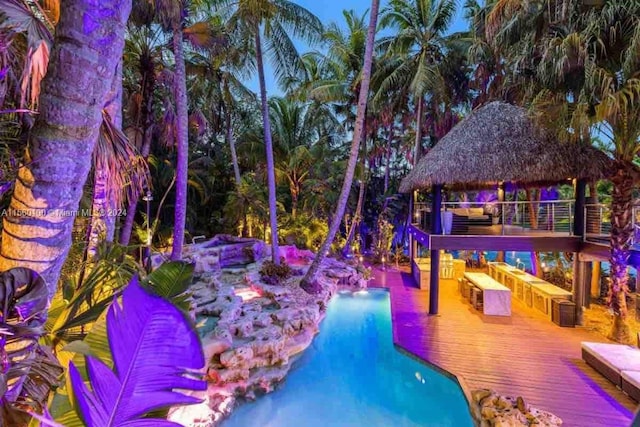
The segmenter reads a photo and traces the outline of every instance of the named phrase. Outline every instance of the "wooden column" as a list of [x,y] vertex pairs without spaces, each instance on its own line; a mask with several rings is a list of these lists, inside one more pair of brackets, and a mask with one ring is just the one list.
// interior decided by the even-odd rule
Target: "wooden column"
[[585,296],[586,282],[585,278],[586,274],[586,262],[580,261],[577,253],[574,254],[573,269],[573,301],[576,307],[576,325],[583,325],[583,307],[585,304]]
[[585,197],[587,184],[584,179],[578,179],[575,184],[574,191],[575,196],[573,234],[576,236],[583,236],[584,231],[585,227]]
[[409,234],[409,250],[410,266],[410,270],[412,277],[414,272],[413,261],[416,255],[415,246],[415,240],[412,234],[410,232]]
[[[505,224],[502,223],[503,215],[503,210],[504,206],[503,202],[505,201],[505,186],[504,182],[499,182],[497,191],[498,203],[498,209],[499,223],[502,228],[504,234]],[[497,262],[505,262],[506,256],[506,251],[499,251],[497,255]]]
[[[411,192],[409,200],[409,217],[407,222],[406,227],[410,227],[413,223],[415,207],[415,201],[417,197],[417,191],[415,190]],[[412,234],[409,232],[409,247],[410,269],[412,277],[414,272],[413,262],[415,255],[416,257],[415,244],[415,240]]]
[[[439,284],[439,263],[440,255],[439,250],[430,248],[431,262],[430,280],[429,303],[429,314],[434,315],[438,314]],[[437,235],[442,234],[441,219],[442,191],[442,185],[432,185],[432,203],[431,208],[432,222],[431,233]]]
[[591,294],[590,290],[592,281],[592,272],[593,268],[592,266],[592,262],[588,261],[584,263],[584,274],[583,289],[583,293],[584,307],[590,308],[591,298]]
[[592,263],[591,282],[590,287],[591,299],[598,299],[600,296],[600,290],[601,268],[601,261],[593,261]]

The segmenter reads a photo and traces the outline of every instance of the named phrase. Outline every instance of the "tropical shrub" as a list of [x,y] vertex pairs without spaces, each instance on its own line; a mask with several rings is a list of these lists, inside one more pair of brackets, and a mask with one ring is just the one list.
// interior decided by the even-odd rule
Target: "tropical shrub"
[[377,226],[373,238],[372,249],[374,256],[377,261],[382,261],[384,257],[388,261],[390,259],[389,254],[391,247],[393,236],[393,224],[389,222],[383,214],[378,217]]
[[[113,337],[108,330],[108,314],[104,310],[94,321],[83,323],[83,329],[76,328],[57,345],[57,355],[62,365],[66,367],[72,361],[84,378],[86,378],[85,361],[84,355],[89,355],[98,358],[108,366],[113,366],[114,360],[112,348],[114,344],[109,341]],[[177,306],[173,309],[180,311],[191,327],[187,314],[190,297],[187,290],[192,281],[193,265],[180,261],[165,262],[139,282],[147,293],[153,294],[155,300],[170,301]],[[70,390],[71,386],[67,383],[66,387],[60,387],[52,398],[50,405],[50,412],[57,422],[69,427],[85,425],[78,416]],[[110,300],[111,308],[114,304],[114,296],[125,295],[130,286],[122,286],[113,292]],[[155,344],[156,348],[171,344],[159,339]],[[126,300],[124,310],[133,310],[131,303],[126,307]],[[129,281],[137,283],[136,274]],[[67,322],[79,323],[72,318]],[[141,304],[149,301],[144,299]],[[169,317],[164,321],[171,321]]]
[[14,268],[0,274],[0,420],[0,424],[8,426],[25,426],[29,419],[29,412],[41,413],[46,406],[47,398],[51,387],[58,384],[62,369],[50,352],[38,343],[46,318],[46,311],[48,298],[47,287],[43,279],[35,272],[26,268]]
[[280,240],[287,244],[294,245],[299,248],[304,249],[309,249],[313,251],[317,251],[328,233],[328,226],[326,220],[314,218],[309,218],[302,215],[294,219],[291,219],[282,224],[279,232],[280,236]]
[[272,285],[276,285],[281,283],[293,275],[293,271],[290,266],[283,261],[278,265],[270,261],[265,261],[260,271],[261,278],[264,282]]

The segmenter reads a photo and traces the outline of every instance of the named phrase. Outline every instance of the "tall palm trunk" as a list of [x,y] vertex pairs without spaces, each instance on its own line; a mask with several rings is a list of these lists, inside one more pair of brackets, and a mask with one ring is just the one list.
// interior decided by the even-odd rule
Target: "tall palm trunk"
[[290,191],[292,202],[291,213],[292,219],[296,219],[297,215],[299,202],[300,186],[297,181],[295,175],[292,179],[293,183],[290,187]]
[[618,342],[627,342],[630,338],[630,330],[627,321],[627,315],[626,294],[628,285],[627,262],[631,237],[633,232],[632,217],[632,195],[634,184],[632,175],[625,165],[619,165],[615,175],[612,179],[613,189],[611,208],[611,245],[610,273],[611,277],[610,292],[610,305],[614,315],[613,327],[609,338]]
[[[384,193],[386,196],[389,186],[390,177],[391,161],[391,152],[394,136],[394,131],[393,133],[394,125],[392,121],[389,126],[388,132],[388,136],[385,156],[386,154],[385,164],[384,187]],[[385,197],[385,208],[387,203],[387,199]]]
[[[142,109],[141,113],[142,131],[142,140],[141,155],[146,161],[149,156],[151,148],[153,124],[153,94],[156,82],[154,73],[153,64],[150,60],[142,64],[144,75],[142,83]],[[125,246],[129,244],[137,210],[137,206],[139,199],[139,194],[136,193],[132,194],[129,200],[125,219],[120,230],[119,243]]]
[[366,175],[365,171],[366,165],[366,138],[363,138],[363,147],[361,159],[361,163],[363,174],[360,180],[358,198],[356,208],[351,225],[348,229],[347,239],[341,252],[345,255],[349,253],[355,235],[355,231],[360,225],[362,218],[362,214],[366,185],[365,177]]
[[55,293],[61,269],[70,248],[74,218],[91,165],[92,153],[98,137],[104,103],[123,51],[125,26],[131,7],[131,0],[104,0],[100,2],[81,0],[67,0],[61,12],[47,74],[43,82],[40,100],[40,108],[25,157],[30,161],[19,170],[8,214],[3,220],[2,241],[0,252],[0,271],[17,266],[27,267],[38,271],[46,281],[50,297]]
[[233,132],[231,113],[228,104],[225,107],[225,115],[226,137],[230,149],[236,185],[236,187],[239,187],[241,183],[241,176],[238,161]]
[[277,215],[276,194],[275,169],[271,128],[267,98],[263,59],[262,46],[259,25],[256,25],[255,39],[256,55],[260,89],[261,108],[263,119],[265,145],[267,165],[268,195],[271,236],[272,260],[274,264],[279,265],[280,261],[278,238]]
[[352,144],[344,179],[336,210],[332,219],[328,234],[320,249],[317,253],[309,269],[301,282],[301,288],[310,293],[317,293],[320,289],[315,279],[322,261],[329,250],[337,232],[346,208],[351,188],[358,157],[361,138],[365,131],[364,127],[371,74],[374,40],[379,7],[379,0],[372,0],[370,20],[367,35],[361,85],[358,99],[356,120]]
[[[115,218],[112,214],[112,210],[117,207],[112,199],[114,191],[119,191],[119,189],[114,189],[109,181],[110,176],[109,171],[97,164],[94,164],[94,182],[92,200],[91,220],[89,225],[88,238],[85,258],[91,260],[96,254],[98,245],[102,237],[108,242],[112,242],[114,237],[115,227]],[[108,116],[113,124],[117,129],[121,129],[122,123],[122,67],[123,63],[121,58],[118,64],[105,104],[104,108]]]
[[413,165],[416,166],[419,160],[422,153],[422,127],[423,105],[424,101],[421,95],[417,100],[416,117],[416,133],[414,151],[414,160]]
[[225,76],[224,83],[224,105],[225,115],[226,137],[230,149],[235,179],[236,183],[236,187],[239,187],[241,183],[241,176],[238,161],[233,132],[233,127],[231,111],[231,96],[228,85],[227,79]]
[[187,197],[188,165],[188,114],[185,65],[183,46],[183,35],[180,27],[174,28],[172,40],[175,63],[174,91],[177,121],[176,126],[176,138],[177,156],[174,222],[173,241],[171,260],[181,260],[183,246],[186,221]]
[[[123,80],[123,59],[121,58],[118,64],[111,90],[105,106],[105,110],[117,129],[122,130],[122,110]],[[113,242],[115,235],[116,218],[112,211],[122,206],[116,206],[115,202],[113,198],[114,190],[117,191],[120,189],[111,188],[107,201],[107,205],[104,218],[106,229],[105,240],[108,242]]]

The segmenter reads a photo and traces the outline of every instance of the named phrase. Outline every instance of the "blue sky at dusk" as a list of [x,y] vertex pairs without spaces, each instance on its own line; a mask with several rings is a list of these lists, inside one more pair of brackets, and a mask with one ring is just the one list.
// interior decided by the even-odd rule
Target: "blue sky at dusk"
[[[325,26],[332,22],[336,22],[341,26],[345,22],[341,11],[352,9],[361,14],[370,8],[371,4],[371,0],[292,0],[296,3],[304,7],[316,15]],[[450,30],[452,32],[463,31],[468,27],[462,16],[462,2],[459,0],[457,13]],[[274,80],[271,68],[267,64],[266,73],[266,79],[268,95],[277,95],[281,93]],[[258,92],[257,76],[255,76],[249,84],[249,87],[256,92]],[[298,44],[301,53],[312,49],[304,47],[304,44]],[[388,0],[381,0],[381,11],[387,4]]]

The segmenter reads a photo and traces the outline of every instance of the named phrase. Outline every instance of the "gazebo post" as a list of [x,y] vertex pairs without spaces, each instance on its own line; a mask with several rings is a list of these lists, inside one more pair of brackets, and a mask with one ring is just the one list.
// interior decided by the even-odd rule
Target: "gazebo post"
[[[414,271],[414,263],[413,261],[417,254],[415,238],[412,233],[409,233],[409,250],[410,268],[410,272],[413,277]],[[418,193],[418,190],[413,190],[409,199],[409,217],[407,223],[407,227],[411,226],[414,218]]]
[[[579,254],[574,252],[573,281],[573,299],[576,309],[576,325],[583,325],[583,308],[586,304],[587,274],[587,263],[579,259]],[[576,236],[583,236],[585,225],[585,197],[587,184],[585,179],[576,179],[574,187],[575,201],[574,212],[573,234]]]
[[[440,254],[438,249],[434,249],[430,247],[431,264],[429,294],[429,314],[434,315],[438,314],[439,284],[439,264]],[[431,234],[442,234],[441,219],[442,193],[442,185],[436,184],[432,186],[432,198],[431,215],[432,221]]]
[[578,179],[575,184],[574,191],[575,198],[574,213],[573,234],[576,236],[583,236],[585,223],[585,214],[584,207],[585,209],[586,192],[586,188],[587,184],[585,179]]
[[[501,229],[501,234],[504,234],[505,226],[503,220],[505,217],[503,213],[505,197],[505,184],[503,181],[499,181],[497,189],[498,207],[499,222]],[[504,262],[506,258],[506,254],[505,251],[499,251],[497,255],[497,261]]]

